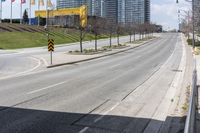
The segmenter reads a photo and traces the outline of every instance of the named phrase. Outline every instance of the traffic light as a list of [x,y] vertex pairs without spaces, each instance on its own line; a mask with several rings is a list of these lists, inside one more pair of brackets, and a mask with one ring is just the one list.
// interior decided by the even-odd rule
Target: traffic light
[[87,10],[87,6],[83,5],[85,6],[81,6],[80,9],[80,25],[83,29],[84,28],[87,26],[87,15],[88,17],[87,12],[88,14]]

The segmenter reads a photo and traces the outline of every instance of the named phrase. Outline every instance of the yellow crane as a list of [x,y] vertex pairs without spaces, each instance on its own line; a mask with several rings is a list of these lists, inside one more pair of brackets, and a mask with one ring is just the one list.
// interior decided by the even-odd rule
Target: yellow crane
[[[78,8],[67,8],[55,10],[48,10],[48,17],[62,16],[69,15],[79,15],[80,17],[80,25],[83,29],[84,28],[87,26],[87,17],[88,15],[87,6],[84,5]],[[38,16],[46,18],[47,16],[47,10],[42,10],[38,11],[35,11],[35,16],[38,17]]]

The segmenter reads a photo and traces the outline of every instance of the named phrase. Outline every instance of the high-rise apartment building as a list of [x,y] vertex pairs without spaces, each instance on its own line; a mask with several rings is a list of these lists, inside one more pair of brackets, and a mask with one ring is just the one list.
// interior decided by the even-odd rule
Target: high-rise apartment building
[[122,23],[126,24],[127,23],[141,23],[150,22],[150,0],[118,0],[118,23]]
[[105,17],[108,21],[115,23],[121,23],[125,24],[130,23],[141,23],[150,22],[150,0],[57,0],[57,7],[60,8],[70,8],[79,7],[84,4],[88,6],[88,15],[91,16]]
[[57,7],[58,9],[63,8],[72,8],[79,7],[83,5],[87,5],[88,7],[88,15],[90,16],[94,16],[105,17],[105,0],[57,0]]
[[117,23],[118,13],[118,1],[116,0],[106,0],[105,3],[105,11],[106,11],[105,15],[107,20],[113,23]]
[[57,7],[58,9],[63,8],[73,8],[78,7],[83,4],[85,4],[85,1],[87,0],[57,0]]
[[145,6],[144,9],[145,7],[145,13],[144,11],[145,15],[145,22],[151,23],[150,22],[150,14],[151,16],[150,11],[150,0],[146,0],[144,1],[145,3],[144,2]]
[[121,23],[125,23],[125,15],[126,17],[125,12],[125,6],[126,8],[125,3],[126,3],[125,0],[118,0],[118,11],[117,9],[118,13],[118,22]]

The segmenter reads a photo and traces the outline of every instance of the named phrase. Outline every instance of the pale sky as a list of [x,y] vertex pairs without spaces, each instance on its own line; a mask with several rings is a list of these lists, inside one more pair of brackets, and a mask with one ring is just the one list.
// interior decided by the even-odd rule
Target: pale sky
[[[164,29],[172,29],[176,28],[177,30],[178,24],[178,9],[185,10],[191,9],[191,3],[185,2],[185,0],[179,0],[179,4],[176,4],[176,0],[151,0],[151,21],[154,23],[158,24],[163,25]],[[181,12],[182,15],[179,16],[184,17],[185,12]]]
[[[176,0],[151,0],[151,21],[154,23],[158,24],[163,25],[164,29],[173,29],[178,27],[178,15],[177,13],[178,9],[182,9],[187,10],[191,7],[190,3],[184,1],[186,0],[179,0],[179,4],[176,4]],[[6,0],[6,2],[3,2],[3,14],[3,18],[10,18],[10,12],[11,8],[10,3],[11,0]],[[13,4],[13,18],[20,18],[20,1],[22,0],[15,0],[15,2]],[[32,11],[31,16],[34,17],[34,11],[38,9],[37,2],[39,0],[36,0],[36,5],[34,6],[32,6]],[[29,0],[26,0],[27,3],[23,4],[23,11],[28,8],[29,8]],[[52,4],[56,4],[56,0],[52,0]],[[44,7],[41,7],[41,9],[45,9],[45,5]],[[45,1],[47,0],[43,0]]]

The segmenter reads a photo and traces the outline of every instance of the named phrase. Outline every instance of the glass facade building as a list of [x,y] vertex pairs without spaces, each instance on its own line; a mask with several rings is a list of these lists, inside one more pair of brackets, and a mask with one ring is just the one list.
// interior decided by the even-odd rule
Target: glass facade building
[[79,7],[84,4],[88,6],[88,12],[89,16],[93,16],[104,17],[109,21],[113,22],[114,23],[124,23],[122,24],[131,23],[139,23],[150,22],[150,0],[57,0],[57,8],[70,8]]
[[82,5],[87,5],[88,7],[88,12],[89,16],[94,16],[105,17],[105,0],[57,0],[57,7],[58,9],[63,8],[73,8],[80,7]]
[[141,23],[150,22],[150,0],[118,0],[118,23],[122,23],[126,24],[127,23]]

